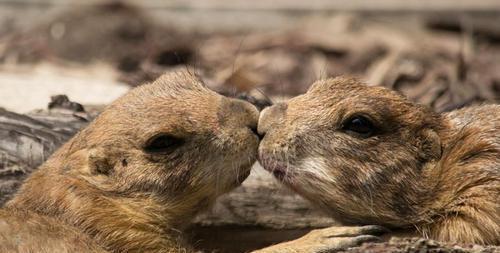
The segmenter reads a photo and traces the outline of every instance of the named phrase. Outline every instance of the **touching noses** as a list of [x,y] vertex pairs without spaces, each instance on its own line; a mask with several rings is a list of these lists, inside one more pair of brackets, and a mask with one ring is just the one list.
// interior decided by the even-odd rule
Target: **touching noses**
[[272,106],[268,107],[261,111],[259,118],[257,132],[261,139],[274,127],[274,125],[282,120],[285,114],[287,108],[287,104],[281,103],[279,103]]
[[[228,99],[224,100],[222,112],[219,115],[219,119],[221,124],[226,125],[236,126],[248,128],[252,132],[261,140],[261,137],[257,130],[258,120],[259,116],[259,112],[255,106],[245,101],[237,99]],[[227,115],[233,115],[233,117],[227,117]]]

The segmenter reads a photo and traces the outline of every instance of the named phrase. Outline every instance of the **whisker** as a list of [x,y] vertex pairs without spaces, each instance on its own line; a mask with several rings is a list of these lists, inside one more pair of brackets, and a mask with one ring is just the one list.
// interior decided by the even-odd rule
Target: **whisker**
[[[194,56],[193,71],[195,76],[199,77],[203,76],[199,73],[202,69],[200,59],[201,58],[200,55],[201,48],[202,48],[206,41],[207,40],[202,40],[200,44],[195,46],[194,51],[193,58]],[[198,70],[200,71],[197,71]]]
[[262,95],[265,99],[271,103],[272,106],[275,102],[273,101],[272,100],[263,90],[257,87],[253,88]]
[[241,40],[235,53],[232,65],[232,72],[230,73],[234,74],[235,72],[235,68],[236,62],[238,58],[238,56],[241,50],[243,44],[247,36],[248,35],[243,35],[243,38]]

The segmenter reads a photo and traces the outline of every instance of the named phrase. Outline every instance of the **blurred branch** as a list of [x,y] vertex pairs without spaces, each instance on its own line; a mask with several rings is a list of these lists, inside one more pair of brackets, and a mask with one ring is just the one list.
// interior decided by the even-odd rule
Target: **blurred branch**
[[[494,0],[478,0],[474,1],[464,0],[408,0],[404,1],[398,0],[379,0],[375,1],[367,0],[343,0],[339,1],[321,0],[311,0],[307,1],[295,0],[280,0],[270,1],[260,0],[256,1],[238,0],[206,0],[202,1],[196,0],[130,0],[125,2],[131,3],[146,8],[189,9],[207,10],[262,11],[409,11],[413,12],[430,11],[484,11],[491,12],[500,10],[500,1]],[[19,5],[57,6],[68,5],[92,5],[113,2],[105,0],[82,1],[72,0],[0,0],[0,4]]]

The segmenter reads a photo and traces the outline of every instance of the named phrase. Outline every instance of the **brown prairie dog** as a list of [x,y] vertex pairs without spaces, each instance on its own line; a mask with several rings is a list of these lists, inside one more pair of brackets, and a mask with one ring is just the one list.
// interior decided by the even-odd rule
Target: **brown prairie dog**
[[488,244],[500,244],[500,105],[488,105],[470,107],[447,113],[438,114],[423,106],[413,103],[395,92],[381,87],[368,87],[353,79],[343,78],[316,81],[306,94],[267,108],[261,113],[258,128],[260,134],[265,135],[259,147],[259,159],[263,166],[285,184],[326,211],[339,221],[349,225],[372,224],[411,230],[422,236],[449,242]]
[[17,194],[0,212],[0,252],[185,252],[191,250],[178,240],[179,232],[197,212],[211,205],[217,196],[236,187],[248,176],[250,168],[256,159],[259,138],[255,133],[258,116],[258,111],[249,103],[224,97],[209,90],[195,77],[184,71],[164,75],[154,82],[134,89],[113,103],[93,122],[52,155],[42,166],[27,179]]

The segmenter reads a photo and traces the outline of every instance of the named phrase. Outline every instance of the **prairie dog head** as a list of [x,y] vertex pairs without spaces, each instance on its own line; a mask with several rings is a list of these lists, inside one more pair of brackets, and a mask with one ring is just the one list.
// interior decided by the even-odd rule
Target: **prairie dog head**
[[441,155],[441,145],[437,130],[439,123],[439,116],[422,106],[412,103],[402,96],[385,88],[365,86],[355,79],[336,78],[316,82],[305,94],[265,109],[260,115],[258,132],[264,136],[259,148],[259,160],[267,170],[274,174],[276,178],[313,202],[325,209],[336,218],[347,223],[381,223],[398,226],[407,224],[404,218],[413,215],[418,211],[417,205],[422,194],[421,176],[427,165],[439,159]]
[[256,133],[258,111],[254,106],[246,102],[224,97],[208,89],[196,78],[184,71],[165,75],[154,82],[135,88],[110,105],[86,128],[79,133],[56,153],[44,166],[55,175],[65,175],[65,181],[72,190],[65,190],[63,186],[58,186],[63,195],[76,189],[92,189],[94,196],[106,196],[110,194],[119,198],[132,199],[138,197],[164,203],[169,203],[172,212],[187,213],[208,205],[218,196],[238,186],[249,174],[251,166],[256,161],[259,139]]

